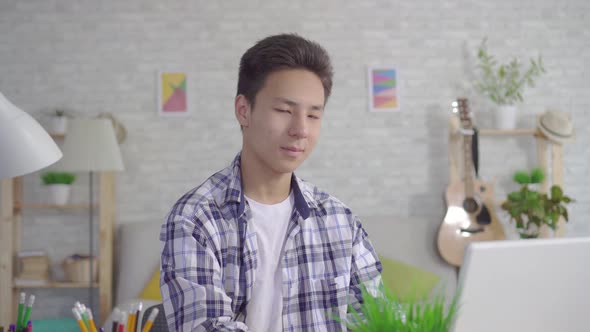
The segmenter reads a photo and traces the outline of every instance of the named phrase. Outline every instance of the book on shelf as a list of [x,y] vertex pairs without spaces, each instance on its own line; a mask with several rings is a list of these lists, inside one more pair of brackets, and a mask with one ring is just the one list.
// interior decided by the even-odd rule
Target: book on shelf
[[36,285],[40,281],[46,283],[50,278],[50,262],[47,254],[43,251],[24,251],[18,253],[18,271],[16,279],[26,283],[31,282]]
[[19,262],[27,267],[29,266],[44,265],[48,264],[49,260],[47,256],[43,257],[44,256],[31,256],[29,257],[19,257]]
[[42,279],[49,279],[50,275],[48,270],[41,270],[37,271],[20,271],[16,277],[18,279],[35,279],[33,280]]
[[18,258],[33,257],[47,257],[47,252],[43,250],[26,250],[18,252],[17,256]]
[[17,279],[27,279],[42,280],[49,279],[50,277],[49,271],[20,271],[16,276]]
[[46,280],[40,279],[24,279],[18,278],[14,280],[14,283],[16,287],[25,287],[44,286],[49,285],[50,281],[49,279],[44,279]]

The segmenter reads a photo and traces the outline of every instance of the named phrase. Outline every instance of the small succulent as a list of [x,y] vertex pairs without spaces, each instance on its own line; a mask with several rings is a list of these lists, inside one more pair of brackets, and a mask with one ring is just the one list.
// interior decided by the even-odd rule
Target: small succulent
[[73,183],[74,182],[76,178],[74,174],[67,172],[47,172],[43,174],[42,174],[41,178],[43,182],[45,185],[58,184],[65,184],[69,185]]

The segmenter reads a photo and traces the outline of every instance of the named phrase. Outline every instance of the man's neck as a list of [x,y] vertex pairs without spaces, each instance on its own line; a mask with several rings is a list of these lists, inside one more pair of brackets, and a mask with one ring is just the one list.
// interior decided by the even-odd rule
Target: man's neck
[[243,151],[241,157],[241,176],[244,195],[260,203],[267,204],[276,204],[282,202],[289,196],[291,184],[292,173],[277,173],[265,165],[253,155]]

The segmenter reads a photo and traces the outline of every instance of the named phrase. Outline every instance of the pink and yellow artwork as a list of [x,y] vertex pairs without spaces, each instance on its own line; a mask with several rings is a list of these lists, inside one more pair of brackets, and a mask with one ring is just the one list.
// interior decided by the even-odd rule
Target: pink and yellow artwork
[[158,76],[159,80],[158,81],[159,93],[158,103],[159,113],[162,115],[184,115],[188,113],[188,109],[187,76],[184,72],[160,72]]
[[369,91],[370,103],[369,107],[371,112],[386,112],[399,110],[398,79],[397,70],[393,68],[379,68],[371,67],[369,70]]

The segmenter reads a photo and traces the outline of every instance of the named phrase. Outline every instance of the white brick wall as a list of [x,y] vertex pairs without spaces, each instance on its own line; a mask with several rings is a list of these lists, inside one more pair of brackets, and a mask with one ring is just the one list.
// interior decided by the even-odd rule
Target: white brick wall
[[[239,57],[250,45],[266,35],[281,32],[296,32],[322,43],[332,56],[336,73],[333,95],[328,104],[322,137],[315,153],[298,174],[326,189],[350,205],[358,215],[389,215],[438,222],[443,216],[442,192],[447,182],[446,123],[449,102],[462,92],[456,86],[465,78],[463,50],[474,51],[483,35],[489,36],[489,49],[500,57],[543,55],[548,72],[535,89],[526,91],[521,118],[523,126],[532,126],[534,115],[551,105],[574,114],[578,140],[565,148],[565,188],[578,202],[570,208],[573,222],[569,234],[579,235],[590,234],[590,222],[585,219],[590,212],[589,171],[585,164],[590,156],[589,134],[582,130],[590,124],[589,72],[590,62],[590,28],[585,20],[590,13],[590,2],[585,0],[547,1],[472,0],[420,1],[138,1],[1,0],[0,13],[0,90],[18,106],[40,118],[41,111],[63,105],[90,117],[101,112],[112,112],[127,126],[128,138],[122,149],[127,170],[118,176],[118,223],[145,221],[160,222],[176,198],[228,163],[240,147],[240,134],[232,112]],[[534,167],[534,146],[529,138],[482,138],[482,175],[498,177],[502,191],[513,190],[508,176],[516,169]],[[189,119],[158,118],[155,109],[155,71],[164,68],[184,68],[194,81],[194,112]],[[367,112],[366,64],[397,64],[401,73],[403,111],[397,114],[372,114]],[[72,250],[83,251],[86,245],[83,239],[69,243],[86,230],[84,214],[72,220],[50,213],[25,219],[25,233],[59,224]],[[26,247],[51,245],[55,261],[68,254],[45,231],[39,241],[25,243]],[[481,127],[490,126],[489,105],[480,99],[472,100]],[[36,178],[27,181],[27,191],[35,197],[39,191]],[[78,199],[84,200],[86,176],[81,178]],[[64,296],[55,305],[72,302]],[[55,315],[48,310],[37,315]]]

